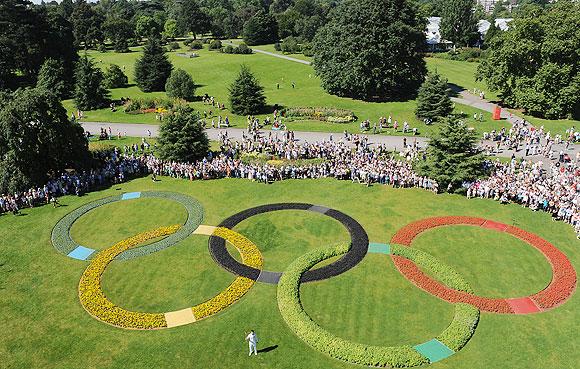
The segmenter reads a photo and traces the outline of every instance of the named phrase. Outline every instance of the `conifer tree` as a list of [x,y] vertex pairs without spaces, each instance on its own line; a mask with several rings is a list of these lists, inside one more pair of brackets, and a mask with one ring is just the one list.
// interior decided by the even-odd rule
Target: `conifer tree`
[[79,110],[92,110],[101,108],[105,106],[108,99],[108,92],[103,86],[103,81],[104,77],[102,71],[94,65],[93,61],[86,56],[84,56],[79,60],[75,74],[76,83],[75,94],[75,104]]
[[61,100],[70,95],[70,87],[67,82],[68,78],[66,79],[64,67],[62,61],[49,58],[43,64],[39,72],[37,80],[37,87],[45,90],[54,94],[59,99]]
[[166,82],[170,75],[172,70],[172,65],[165,53],[160,41],[156,38],[150,38],[145,46],[142,57],[137,60],[135,67],[135,79],[136,83],[141,90],[145,92],[164,91]]
[[158,154],[164,160],[187,162],[192,162],[204,158],[209,149],[209,142],[200,121],[200,115],[190,107],[184,106],[180,106],[170,113],[160,128],[160,135],[158,141],[160,146]]
[[447,80],[442,78],[437,72],[433,73],[429,73],[426,79],[421,86],[419,90],[416,110],[415,112],[417,117],[421,119],[428,119],[432,121],[436,121],[441,118],[448,116],[453,110],[453,104],[449,96],[450,90],[447,85]]
[[242,66],[237,78],[229,88],[231,109],[234,114],[243,115],[251,115],[260,113],[265,109],[266,99],[263,92],[263,88],[247,66],[243,65]]

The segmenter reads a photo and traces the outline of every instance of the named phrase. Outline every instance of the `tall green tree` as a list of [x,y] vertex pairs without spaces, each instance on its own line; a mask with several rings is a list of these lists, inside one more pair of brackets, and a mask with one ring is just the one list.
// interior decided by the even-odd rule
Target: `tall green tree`
[[418,17],[416,3],[406,0],[344,0],[330,14],[328,23],[319,30],[313,42],[314,56],[314,68],[321,78],[323,87],[330,93],[335,95],[367,100],[393,100],[406,99],[415,95],[426,74],[426,67],[421,53],[425,46],[425,20]]
[[473,10],[476,4],[476,0],[442,0],[440,31],[441,37],[446,40],[453,42],[455,46],[469,46],[476,42],[478,38],[477,19],[475,18]]
[[88,4],[85,0],[79,0],[75,4],[73,13],[71,17],[73,25],[75,41],[78,48],[82,43],[85,48],[90,48],[97,44],[104,42],[104,34],[102,29],[102,25],[104,21],[104,16],[95,10],[92,5]]
[[531,115],[552,119],[572,117],[580,118],[580,32],[580,2],[559,1],[540,14],[533,12],[519,16],[511,22],[507,31],[500,34],[492,40],[488,57],[478,67],[478,79],[484,79],[491,91],[497,91],[504,102],[509,106],[526,110]]
[[183,99],[188,101],[192,101],[195,97],[196,86],[191,76],[185,71],[181,69],[177,69],[172,71],[172,72],[166,83],[165,89],[169,97]]
[[119,66],[115,64],[111,64],[106,71],[104,75],[104,81],[103,85],[108,89],[127,87],[126,86],[128,82],[128,78],[123,71]]
[[101,108],[105,106],[108,100],[108,90],[105,89],[103,83],[104,77],[102,71],[96,66],[95,66],[93,61],[86,56],[84,56],[79,60],[75,74],[76,84],[74,98],[76,107],[81,110],[92,110]]
[[82,128],[79,124],[69,121],[66,111],[56,96],[43,89],[35,89],[27,88],[17,90],[14,94],[0,94],[0,151],[0,193],[6,193],[19,191],[29,188],[34,185],[41,185],[45,183],[50,173],[55,173],[70,168],[81,169],[87,165],[90,159],[87,142]]
[[244,41],[249,45],[258,45],[272,43],[276,42],[277,40],[278,31],[276,19],[270,14],[260,10],[244,24],[243,35]]
[[60,60],[56,60],[49,58],[43,64],[39,72],[36,86],[52,93],[61,100],[69,96],[71,92],[72,86],[68,84],[63,64]]
[[442,78],[438,73],[434,72],[435,73],[428,73],[426,79],[419,89],[418,97],[417,99],[416,116],[421,119],[428,119],[435,121],[447,116],[453,111],[453,104],[449,95],[451,91],[447,84],[447,80]]
[[446,190],[453,191],[460,190],[464,181],[472,181],[485,174],[483,163],[486,157],[478,150],[476,145],[477,141],[476,133],[460,120],[456,117],[450,117],[445,119],[443,123],[430,139],[427,149],[427,160],[423,162],[417,162],[416,167],[419,174],[430,177],[438,182],[440,190]]
[[210,30],[211,19],[201,7],[198,0],[182,0],[179,4],[178,13],[176,18],[178,27],[183,33],[191,32],[195,39],[197,34],[202,34]]
[[243,115],[252,115],[261,113],[264,109],[266,104],[266,98],[263,92],[263,88],[250,70],[246,65],[242,65],[239,73],[236,79],[229,88],[229,97],[231,106],[231,110],[234,114]]
[[125,19],[117,17],[108,17],[104,23],[102,27],[104,31],[105,35],[113,44],[114,50],[117,52],[129,52],[128,44],[129,46],[129,40],[135,37],[134,31],[134,27],[130,20]]
[[161,159],[166,160],[184,162],[193,162],[201,159],[205,157],[209,149],[209,141],[200,121],[200,115],[189,107],[179,107],[169,114],[160,128],[160,134],[158,139],[159,149],[158,154]]
[[159,37],[162,31],[162,25],[158,23],[158,22],[154,17],[147,15],[142,15],[137,18],[135,26],[135,32],[136,36],[140,38]]
[[166,83],[172,71],[172,65],[167,56],[159,40],[155,38],[150,38],[144,48],[143,54],[140,59],[138,59],[135,65],[135,80],[139,88],[144,92],[163,91]]

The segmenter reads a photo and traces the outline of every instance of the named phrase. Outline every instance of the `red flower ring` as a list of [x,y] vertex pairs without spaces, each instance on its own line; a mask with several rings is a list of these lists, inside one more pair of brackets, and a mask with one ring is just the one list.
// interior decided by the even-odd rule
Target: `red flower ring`
[[447,216],[423,219],[409,224],[400,229],[391,239],[391,243],[410,246],[415,237],[426,230],[442,226],[455,225],[472,225],[508,233],[522,240],[535,248],[545,256],[552,268],[552,280],[546,288],[535,294],[525,297],[504,299],[500,298],[487,298],[449,288],[440,282],[431,278],[420,270],[412,261],[395,255],[390,256],[401,273],[414,284],[426,291],[440,298],[453,303],[461,302],[471,304],[484,311],[509,314],[522,314],[539,312],[553,308],[565,302],[573,293],[576,285],[577,278],[575,270],[567,257],[563,253],[550,243],[536,235],[516,227],[481,218],[458,216]]

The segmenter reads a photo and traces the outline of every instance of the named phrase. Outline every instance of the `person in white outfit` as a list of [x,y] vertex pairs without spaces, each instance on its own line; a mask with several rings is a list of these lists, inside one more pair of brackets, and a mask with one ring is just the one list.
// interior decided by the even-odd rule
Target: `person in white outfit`
[[252,351],[256,356],[257,354],[257,346],[258,338],[256,334],[252,329],[250,333],[249,333],[245,339],[249,344],[249,356],[253,355],[252,354]]

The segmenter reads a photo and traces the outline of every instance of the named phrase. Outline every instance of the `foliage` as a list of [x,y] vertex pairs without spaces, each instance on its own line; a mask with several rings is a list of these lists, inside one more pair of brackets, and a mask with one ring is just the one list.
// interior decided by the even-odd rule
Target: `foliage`
[[113,43],[114,50],[117,52],[129,52],[128,41],[135,36],[133,24],[129,20],[116,17],[108,17],[102,26],[106,37]]
[[75,4],[73,12],[71,16],[74,32],[75,42],[77,46],[84,44],[85,49],[101,43],[104,41],[104,35],[100,25],[105,21],[103,15],[95,10],[92,5],[88,4],[85,0],[82,0]]
[[253,50],[246,45],[245,43],[242,43],[235,47],[231,45],[226,45],[225,47],[221,48],[221,52],[228,54],[244,54],[248,55],[253,53]]
[[106,71],[104,75],[104,86],[109,89],[120,88],[125,87],[128,83],[128,78],[123,71],[119,66],[115,64],[111,64]]
[[182,99],[188,101],[193,101],[195,94],[196,86],[192,78],[188,73],[181,69],[175,69],[171,74],[166,83],[165,87],[168,97]]
[[160,147],[158,152],[160,157],[164,160],[184,162],[193,162],[205,157],[209,148],[209,142],[200,121],[200,114],[187,107],[178,107],[167,116],[160,128],[160,135],[158,141]]
[[174,19],[167,19],[164,25],[163,35],[166,37],[170,39],[174,39],[180,36],[181,34],[180,30],[179,30],[177,21]]
[[421,119],[429,119],[434,121],[447,116],[453,111],[453,104],[449,95],[451,91],[447,85],[447,80],[442,78],[437,72],[428,74],[425,81],[422,85],[419,90],[417,101],[416,116]]
[[415,95],[426,74],[425,63],[421,55],[425,42],[424,28],[426,23],[418,17],[415,4],[408,1],[380,0],[345,0],[331,12],[328,23],[318,31],[313,43],[314,54],[314,67],[322,81],[322,85],[329,93],[341,96],[367,100],[390,100],[405,99]]
[[260,113],[264,110],[266,103],[266,98],[263,91],[263,87],[259,83],[259,82],[250,70],[246,65],[242,65],[239,73],[236,79],[229,88],[229,98],[232,112],[235,114],[244,115],[251,115]]
[[71,86],[67,83],[68,79],[66,78],[63,63],[59,60],[55,60],[49,57],[43,64],[39,72],[36,87],[43,89],[54,94],[59,99],[61,100],[70,95]]
[[195,39],[197,34],[202,34],[206,32],[210,29],[210,19],[206,13],[201,8],[198,0],[182,0],[176,6],[176,15],[177,25],[182,33],[186,33],[191,32]]
[[424,175],[436,180],[438,182],[440,190],[456,190],[460,189],[464,181],[472,181],[484,174],[483,163],[485,159],[484,155],[477,149],[477,139],[476,134],[465,125],[462,121],[455,117],[449,117],[444,120],[443,123],[431,138],[427,150],[427,160],[417,164],[417,169],[420,175]]
[[279,37],[284,38],[292,36],[307,41],[312,41],[318,29],[326,23],[329,11],[336,5],[332,2],[326,2],[314,0],[297,0],[283,12],[276,16],[279,26]]
[[560,1],[539,15],[533,14],[517,17],[510,25],[509,29],[491,40],[489,57],[478,67],[478,79],[484,79],[491,90],[497,91],[505,103],[509,106],[526,110],[530,115],[552,119],[571,117],[580,117],[580,35],[577,31],[580,27],[580,3],[576,2]]
[[82,127],[69,121],[65,110],[61,104],[59,98],[43,89],[32,89],[28,88],[18,90],[12,94],[0,94],[0,159],[0,193],[13,193],[46,183],[49,174],[59,172],[69,168],[81,169],[89,163],[90,159],[87,142]]
[[287,36],[280,45],[280,50],[278,51],[281,51],[285,53],[300,53],[302,50],[300,44],[296,38],[292,36]]
[[278,28],[276,20],[273,16],[260,10],[244,24],[243,34],[243,38],[246,44],[253,46],[254,45],[259,45],[273,43],[277,41]]
[[209,45],[209,50],[220,50],[222,47],[222,42],[219,40],[212,40]]
[[154,17],[146,15],[142,15],[137,18],[135,25],[135,34],[137,37],[144,38],[159,37],[163,29],[163,25],[158,23],[158,22]]
[[300,118],[331,122],[336,123],[347,123],[355,121],[357,118],[353,112],[345,109],[321,107],[294,107],[290,108],[287,108],[281,111],[282,116],[289,118]]
[[150,38],[144,48],[142,57],[138,59],[135,65],[135,80],[138,87],[144,92],[163,91],[167,80],[171,74],[172,66],[159,40],[154,38]]
[[456,45],[463,45],[470,46],[476,41],[478,37],[477,20],[474,15],[473,10],[475,7],[475,0],[446,0],[442,2],[440,30],[441,36],[444,39],[452,42]]
[[75,74],[76,85],[74,98],[76,107],[81,110],[92,110],[101,108],[105,106],[108,100],[109,93],[103,85],[103,81],[104,77],[101,69],[95,66],[93,61],[86,56],[84,56],[79,60]]
[[189,47],[193,50],[198,50],[203,49],[203,43],[197,39],[189,44]]
[[157,98],[136,98],[130,100],[125,104],[124,109],[125,113],[132,114],[140,114],[148,112],[152,112],[157,110],[166,111],[172,110],[180,106],[184,106],[185,102],[182,100],[173,99]]
[[284,272],[278,284],[277,293],[278,306],[283,319],[298,337],[317,350],[337,359],[352,363],[376,367],[407,367],[428,364],[428,360],[416,351],[409,345],[391,347],[371,346],[348,341],[332,334],[316,324],[304,310],[300,300],[300,279],[305,272],[320,262],[329,258],[341,255],[348,251],[349,245],[340,245],[329,248],[315,250],[296,259]]

